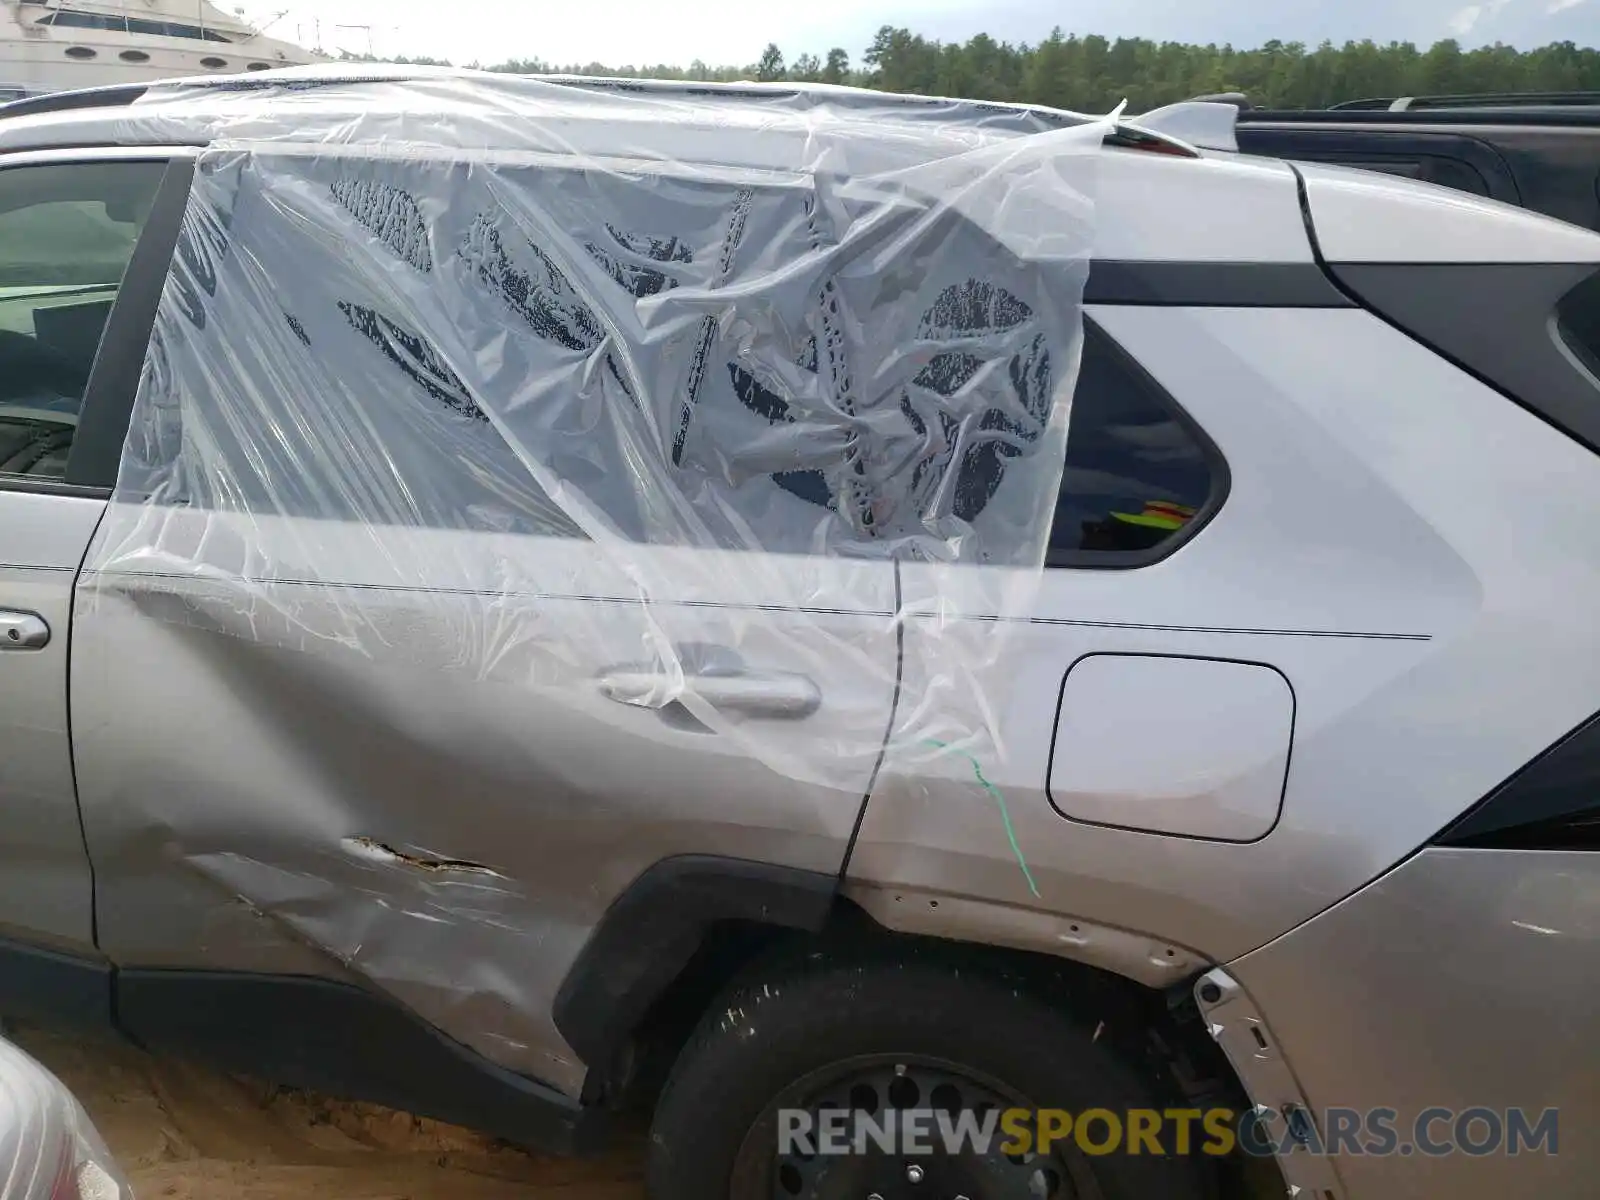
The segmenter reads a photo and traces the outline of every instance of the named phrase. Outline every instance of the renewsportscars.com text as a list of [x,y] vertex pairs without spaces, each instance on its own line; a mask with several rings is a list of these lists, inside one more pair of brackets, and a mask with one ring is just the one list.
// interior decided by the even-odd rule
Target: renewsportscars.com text
[[1557,1109],[1428,1108],[1404,1122],[1396,1109],[1324,1109],[1313,1122],[1302,1109],[1287,1116],[1263,1107],[1241,1112],[1227,1108],[1088,1110],[1077,1113],[1059,1109],[956,1110],[938,1109],[779,1111],[779,1154],[842,1156],[878,1152],[901,1155],[998,1151],[1012,1156],[1071,1148],[1088,1155],[1227,1155],[1237,1151],[1256,1156],[1304,1153],[1335,1156],[1557,1154],[1559,1115]]

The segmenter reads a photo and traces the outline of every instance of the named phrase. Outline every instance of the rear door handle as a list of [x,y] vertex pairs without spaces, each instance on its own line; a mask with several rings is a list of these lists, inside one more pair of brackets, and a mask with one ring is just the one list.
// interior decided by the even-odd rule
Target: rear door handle
[[[732,673],[698,674],[683,677],[686,686],[713,708],[765,719],[803,719],[815,713],[821,704],[822,692],[809,677],[793,673],[744,670]],[[652,698],[673,685],[675,677],[658,671],[620,668],[605,673],[598,679],[602,694],[617,702],[642,707],[655,707]]]
[[42,649],[50,642],[51,631],[47,623],[39,615],[30,612],[0,609],[0,651],[35,650]]

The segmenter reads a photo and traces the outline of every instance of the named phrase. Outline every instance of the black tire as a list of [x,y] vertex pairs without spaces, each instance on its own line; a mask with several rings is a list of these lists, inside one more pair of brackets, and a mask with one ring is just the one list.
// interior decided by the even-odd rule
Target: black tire
[[[758,964],[718,999],[683,1049],[659,1098],[650,1138],[646,1176],[649,1200],[772,1200],[771,1166],[764,1185],[733,1194],[732,1175],[747,1136],[777,1098],[832,1064],[874,1056],[909,1056],[951,1064],[998,1083],[1034,1107],[1062,1108],[1075,1113],[1098,1107],[1117,1112],[1174,1106],[1140,1071],[1132,1068],[1088,1027],[1019,989],[990,978],[934,961],[834,960],[819,955],[807,960]],[[1212,1164],[1198,1156],[1112,1155],[1079,1159],[1075,1170],[1089,1169],[1102,1200],[1208,1200],[1213,1194]]]

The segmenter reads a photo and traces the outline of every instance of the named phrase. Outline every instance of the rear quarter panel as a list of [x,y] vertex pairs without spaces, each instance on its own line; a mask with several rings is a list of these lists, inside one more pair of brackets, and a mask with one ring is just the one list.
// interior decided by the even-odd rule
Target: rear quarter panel
[[[1592,712],[1600,698],[1600,553],[1587,516],[1600,510],[1600,459],[1371,315],[1357,310],[1117,308],[1093,313],[1213,437],[1231,465],[1233,490],[1216,518],[1169,558],[1137,571],[1047,570],[1031,622],[1010,630],[993,690],[1008,745],[982,772],[1006,796],[1016,849],[993,800],[959,761],[922,765],[891,756],[867,814],[849,875],[863,886],[932,889],[1117,926],[1226,962],[1282,934],[1375,879]],[[1052,806],[1046,789],[1060,682],[1073,662],[1089,651],[1197,654],[1269,664],[1284,673],[1297,697],[1294,741],[1280,821],[1266,837],[1245,845],[1103,828],[1067,820]],[[908,625],[905,670],[909,687],[939,675],[945,627]],[[967,586],[958,570],[906,572],[907,603],[935,594],[946,612],[961,612]],[[1150,723],[1126,732],[1127,755],[1160,753],[1162,713],[1212,701],[1212,696],[1152,696]],[[1065,926],[1057,950],[1073,954]],[[1039,894],[1018,868],[1025,858]]]

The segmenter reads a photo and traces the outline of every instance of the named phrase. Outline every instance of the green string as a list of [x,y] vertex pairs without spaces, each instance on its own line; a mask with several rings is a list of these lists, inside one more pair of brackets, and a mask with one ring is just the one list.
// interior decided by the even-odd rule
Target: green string
[[971,764],[976,780],[995,801],[999,809],[1010,845],[1034,898],[1041,898],[1041,894],[1020,847],[1006,801],[1000,790],[985,777],[978,759],[969,752],[935,739],[923,739],[923,745],[964,756]]

